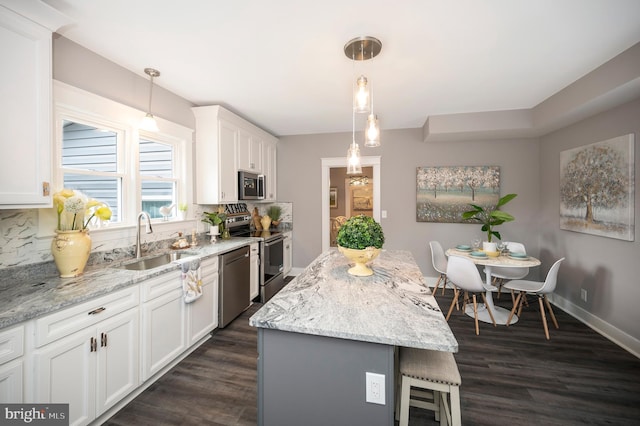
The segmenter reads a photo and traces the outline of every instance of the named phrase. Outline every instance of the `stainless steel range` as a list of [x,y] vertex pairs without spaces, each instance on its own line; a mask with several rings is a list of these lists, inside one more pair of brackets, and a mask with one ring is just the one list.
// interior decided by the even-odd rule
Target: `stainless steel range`
[[267,301],[281,289],[284,287],[283,267],[284,251],[283,245],[284,241],[284,237],[281,232],[276,230],[260,231],[253,229],[251,216],[246,209],[244,203],[233,205],[229,205],[227,212],[228,216],[226,224],[232,237],[250,237],[259,238],[260,270],[259,276],[260,286],[260,301],[263,303]]

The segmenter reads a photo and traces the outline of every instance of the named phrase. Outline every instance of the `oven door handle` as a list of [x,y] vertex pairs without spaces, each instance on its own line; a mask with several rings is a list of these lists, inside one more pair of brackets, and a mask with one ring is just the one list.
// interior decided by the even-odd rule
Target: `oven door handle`
[[283,238],[278,238],[274,239],[269,241],[270,242],[265,242],[265,247],[269,247],[273,245],[283,241],[285,239]]

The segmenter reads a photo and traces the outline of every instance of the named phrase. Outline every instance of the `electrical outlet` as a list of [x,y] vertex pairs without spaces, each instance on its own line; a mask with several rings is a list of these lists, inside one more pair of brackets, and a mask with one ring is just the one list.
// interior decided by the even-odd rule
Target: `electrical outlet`
[[381,374],[366,372],[366,402],[383,405],[385,405],[386,401],[385,394],[385,375]]
[[581,289],[581,299],[585,302],[587,302],[587,290],[585,289]]

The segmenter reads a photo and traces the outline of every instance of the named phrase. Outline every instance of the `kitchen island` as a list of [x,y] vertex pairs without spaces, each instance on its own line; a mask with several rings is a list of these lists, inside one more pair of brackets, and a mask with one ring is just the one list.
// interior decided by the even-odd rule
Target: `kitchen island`
[[[321,255],[272,299],[250,318],[250,325],[258,328],[258,425],[352,425],[356,424],[379,425],[393,425],[395,348],[401,346],[452,352],[457,352],[458,344],[410,252],[384,249],[371,265],[375,275],[368,278],[348,275],[349,261],[334,248]],[[365,373],[374,373],[384,376],[384,384],[380,392],[384,404],[366,402]]]

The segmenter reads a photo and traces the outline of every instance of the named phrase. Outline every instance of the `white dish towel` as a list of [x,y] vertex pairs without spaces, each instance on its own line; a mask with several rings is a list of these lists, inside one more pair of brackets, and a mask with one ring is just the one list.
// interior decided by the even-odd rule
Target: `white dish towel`
[[195,260],[188,261],[181,264],[182,272],[182,285],[185,303],[191,303],[198,299],[202,294],[201,268],[199,259],[193,259]]

